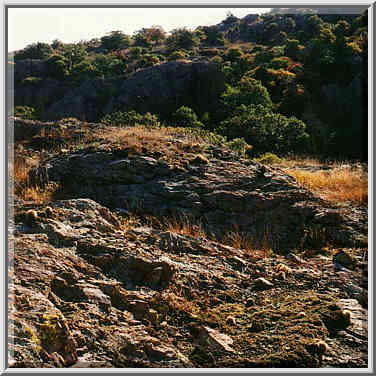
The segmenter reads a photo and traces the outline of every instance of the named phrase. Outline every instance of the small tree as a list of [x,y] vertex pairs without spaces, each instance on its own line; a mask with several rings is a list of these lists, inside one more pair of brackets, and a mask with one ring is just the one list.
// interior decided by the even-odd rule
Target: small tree
[[268,92],[266,88],[262,86],[261,82],[247,76],[244,76],[236,87],[228,86],[226,91],[222,95],[222,102],[230,113],[237,107],[241,105],[261,105],[267,108],[271,108],[273,104],[271,100]]
[[125,34],[121,31],[113,31],[108,34],[102,37],[101,40],[101,46],[109,51],[113,51],[128,48],[131,44],[131,40],[129,36]]
[[34,43],[27,46],[22,50],[15,53],[14,58],[15,61],[19,60],[28,59],[44,59],[46,58],[53,53],[53,49],[52,48],[49,44],[45,43],[37,42],[39,43]]
[[70,73],[68,61],[64,56],[58,54],[54,54],[47,59],[46,64],[48,75],[56,79],[60,80],[64,79],[69,76]]
[[170,51],[180,49],[185,49],[189,50],[193,48],[199,44],[199,39],[196,34],[196,33],[185,28],[179,28],[173,30],[170,35],[166,40],[166,46]]
[[172,116],[175,125],[179,126],[188,127],[203,127],[203,123],[199,121],[197,116],[194,111],[190,108],[185,106],[182,106],[174,112]]
[[221,134],[231,139],[243,137],[248,144],[254,147],[254,152],[260,154],[267,152],[272,152],[280,154],[285,154],[291,152],[298,152],[305,151],[308,145],[309,137],[305,130],[305,124],[294,117],[288,118],[280,114],[276,114],[268,108],[261,105],[249,105],[251,106],[240,105],[232,114],[229,118],[221,122],[217,130]]
[[162,27],[160,26],[153,26],[149,28],[143,28],[137,31],[134,35],[133,39],[136,46],[147,47],[154,45],[159,45],[164,41],[166,37],[166,33]]

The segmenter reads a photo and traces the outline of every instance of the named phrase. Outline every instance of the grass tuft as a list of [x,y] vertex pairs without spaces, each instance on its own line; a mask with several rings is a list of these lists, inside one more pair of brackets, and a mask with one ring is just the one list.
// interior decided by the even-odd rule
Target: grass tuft
[[352,170],[349,168],[339,168],[329,171],[305,171],[290,169],[287,172],[297,180],[301,184],[308,189],[313,191],[321,196],[323,199],[334,202],[349,202],[357,204],[368,204],[368,178],[367,174],[357,170]]

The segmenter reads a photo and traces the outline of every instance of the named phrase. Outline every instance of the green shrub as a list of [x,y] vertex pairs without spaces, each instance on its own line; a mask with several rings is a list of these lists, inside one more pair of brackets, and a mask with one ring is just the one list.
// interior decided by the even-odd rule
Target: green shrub
[[260,157],[256,158],[255,159],[256,162],[263,164],[277,164],[281,162],[281,159],[276,155],[272,153],[268,152],[266,153],[261,155]]
[[168,56],[168,60],[175,60],[186,59],[189,55],[185,52],[181,50],[176,50],[178,51],[174,51]]
[[270,68],[278,70],[278,69],[282,69],[286,70],[288,67],[290,63],[289,58],[284,56],[280,57],[273,58],[269,64],[269,66]]
[[57,54],[52,54],[46,61],[46,66],[48,75],[58,80],[66,78],[70,74],[69,69],[69,64],[68,59],[61,55]]
[[27,106],[15,106],[13,112],[15,117],[20,117],[24,119],[27,119],[34,120],[37,118],[37,114],[35,109],[31,107]]
[[236,47],[232,47],[228,49],[225,54],[225,58],[230,61],[235,61],[240,58],[243,54],[242,50],[240,48]]
[[185,106],[181,106],[180,108],[175,111],[172,115],[172,120],[173,118],[174,125],[186,127],[200,128],[203,127],[203,123],[199,121],[197,116],[194,111],[190,108]]
[[129,55],[132,59],[136,59],[138,58],[144,53],[145,49],[141,47],[131,47],[129,50]]
[[306,127],[304,123],[294,117],[288,118],[280,114],[272,112],[270,108],[260,105],[247,106],[243,105],[239,106],[226,120],[222,121],[216,131],[231,139],[243,137],[247,143],[253,145],[255,154],[271,151],[282,154],[293,152],[305,151],[308,145],[309,137],[305,131]]
[[193,31],[189,30],[186,28],[178,28],[173,30],[172,30],[166,40],[166,46],[169,51],[184,49],[190,50],[199,44],[199,38],[197,34]]
[[136,67],[139,68],[143,68],[150,67],[159,63],[160,62],[159,58],[155,55],[151,54],[144,54],[137,62]]
[[214,56],[211,58],[210,59],[211,62],[219,66],[223,61],[222,57],[217,55],[218,56]]
[[142,114],[137,113],[137,112],[133,110],[128,112],[124,112],[118,111],[107,115],[102,118],[100,122],[107,125],[116,126],[131,126],[142,125],[151,127],[160,125],[158,118],[158,116],[150,113]]
[[197,140],[201,142],[205,142],[216,146],[222,146],[226,144],[227,144],[227,138],[224,136],[214,132],[209,131],[205,129],[197,128],[179,128],[179,127],[175,129],[185,135],[190,136],[197,138]]
[[111,31],[111,32],[101,38],[101,46],[109,51],[113,51],[118,50],[125,49],[130,46],[131,42],[131,40],[129,36],[125,34],[121,31]]
[[37,42],[39,43],[33,43],[27,46],[22,50],[16,52],[14,56],[14,60],[17,61],[25,59],[44,59],[48,57],[53,51],[52,47],[47,43]]
[[232,112],[236,108],[241,105],[261,105],[268,108],[272,107],[272,102],[270,98],[269,94],[266,88],[262,85],[260,81],[253,79],[245,75],[235,87],[228,86],[226,91],[222,95],[222,103],[226,106],[227,111]]
[[236,138],[226,143],[227,146],[238,154],[243,157],[245,157],[248,151],[249,152],[252,148],[252,146],[248,144],[247,143],[244,139],[245,138]]

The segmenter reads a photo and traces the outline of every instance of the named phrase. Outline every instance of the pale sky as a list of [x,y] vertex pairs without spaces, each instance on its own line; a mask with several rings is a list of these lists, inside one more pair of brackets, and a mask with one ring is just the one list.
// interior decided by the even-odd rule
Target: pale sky
[[269,11],[269,8],[148,8],[8,8],[8,39],[9,51],[19,50],[32,43],[41,42],[51,43],[55,38],[67,43],[77,42],[81,40],[89,40],[93,38],[99,38],[111,31],[120,30],[127,34],[131,35],[136,31],[144,27],[149,27],[153,25],[160,25],[167,31],[180,27],[186,27],[192,29],[200,26],[217,24],[226,18],[226,14],[229,10],[237,17],[241,18],[251,13],[263,13]]

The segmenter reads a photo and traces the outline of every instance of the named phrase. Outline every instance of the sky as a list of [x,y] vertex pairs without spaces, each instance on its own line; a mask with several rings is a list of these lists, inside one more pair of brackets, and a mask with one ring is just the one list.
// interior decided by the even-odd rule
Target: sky
[[153,25],[160,25],[168,32],[175,28],[184,27],[193,29],[199,26],[216,24],[224,20],[228,11],[240,18],[252,13],[263,13],[269,11],[270,8],[139,8],[8,8],[8,52],[22,49],[31,43],[42,42],[51,43],[55,38],[65,43],[77,42],[81,40],[89,40],[93,38],[99,38],[108,33],[115,30],[120,30],[127,34],[131,35],[136,31],[144,27],[149,27]]

